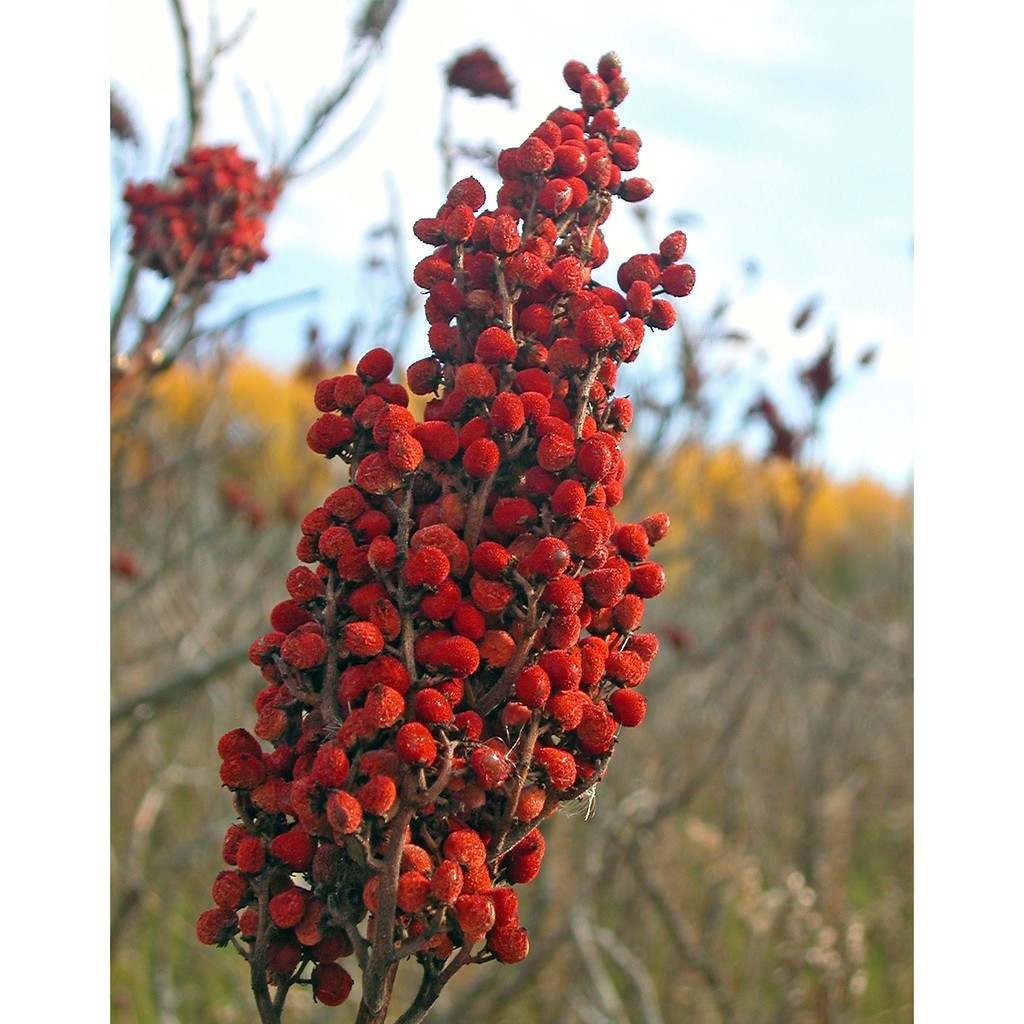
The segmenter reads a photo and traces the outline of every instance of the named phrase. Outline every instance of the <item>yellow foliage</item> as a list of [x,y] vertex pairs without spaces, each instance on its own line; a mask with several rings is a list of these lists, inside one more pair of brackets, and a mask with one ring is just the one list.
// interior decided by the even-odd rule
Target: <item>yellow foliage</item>
[[806,522],[805,551],[810,560],[818,559],[839,548],[855,544],[882,550],[891,544],[896,531],[907,524],[910,514],[907,500],[867,477],[846,482],[823,479],[811,495]]
[[[247,482],[266,499],[297,501],[305,508],[319,501],[329,490],[339,485],[339,476],[344,470],[311,452],[304,442],[308,428],[319,414],[313,403],[313,383],[292,373],[275,371],[244,357],[235,357],[218,367],[177,364],[152,379],[147,430],[135,429],[118,441],[133,448],[133,465],[149,465],[152,445],[144,440],[146,434],[210,447],[224,474]],[[125,412],[116,398],[111,412],[113,423],[125,422]]]
[[153,378],[152,395],[162,414],[171,422],[179,426],[195,427],[201,422],[212,404],[216,391],[216,380],[211,372],[202,372],[179,363]]
[[815,470],[800,469],[787,459],[772,459],[765,462],[750,457],[735,445],[712,449],[689,445],[665,457],[647,480],[638,497],[637,506],[655,506],[668,512],[673,520],[671,537],[675,546],[682,542],[685,530],[691,533],[713,533],[728,541],[738,555],[752,555],[758,546],[771,539],[765,528],[782,531],[798,541],[797,549],[808,564],[842,553],[887,550],[898,530],[910,527],[910,501],[867,477],[847,482],[836,481]]

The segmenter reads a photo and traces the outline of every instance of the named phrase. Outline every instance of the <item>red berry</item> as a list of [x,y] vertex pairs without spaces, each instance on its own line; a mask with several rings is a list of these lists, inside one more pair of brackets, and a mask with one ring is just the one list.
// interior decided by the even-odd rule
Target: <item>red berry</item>
[[445,859],[434,870],[430,879],[430,889],[434,898],[440,902],[450,904],[454,902],[461,893],[463,885],[463,872],[458,862],[451,859]]
[[316,848],[316,843],[305,831],[301,826],[297,825],[287,831],[275,837],[270,844],[270,852],[272,856],[294,871],[307,871],[312,863]]
[[522,702],[531,708],[543,707],[549,698],[551,691],[551,685],[550,680],[546,672],[538,666],[534,665],[523,668],[517,677],[515,687],[517,695]]
[[238,928],[238,915],[232,911],[218,907],[204,912],[197,921],[196,930],[197,937],[202,944],[224,946]]
[[502,392],[495,396],[490,412],[491,422],[496,430],[503,433],[515,433],[522,427],[525,421],[525,412],[522,400],[519,396],[511,392]]
[[496,443],[488,438],[479,438],[471,443],[464,452],[463,459],[463,467],[470,476],[480,479],[488,476],[497,469],[500,459],[500,451]]
[[400,909],[408,913],[416,913],[424,908],[431,894],[431,885],[429,880],[421,871],[413,870],[402,873],[398,880],[396,899],[397,904]]
[[230,911],[237,911],[250,891],[249,881],[239,871],[221,871],[217,876],[212,888],[213,899],[219,908]]
[[394,360],[390,352],[381,348],[375,348],[366,353],[359,361],[356,368],[357,373],[371,382],[382,380],[388,377],[394,368]]
[[505,781],[512,772],[513,766],[506,754],[490,746],[482,746],[473,751],[470,762],[477,779],[478,784],[485,790],[493,789]]
[[336,1006],[345,1002],[349,995],[353,986],[353,980],[350,974],[339,964],[332,962],[320,962],[313,970],[311,978],[314,997],[317,1001],[328,1006]]
[[564,790],[572,786],[577,776],[576,763],[570,752],[554,747],[538,747],[534,756],[535,763],[543,767],[547,772],[552,785],[557,789]]
[[355,657],[372,657],[380,653],[383,649],[385,641],[380,629],[371,621],[356,621],[345,625],[342,631],[343,640],[345,645]]
[[418,721],[404,724],[398,731],[395,741],[395,749],[401,759],[409,764],[430,766],[436,758],[437,750],[436,742],[427,728]]
[[467,942],[472,943],[483,939],[495,924],[495,913],[493,901],[488,896],[463,894],[456,899],[454,905],[457,922]]
[[516,925],[497,925],[489,932],[487,944],[501,962],[510,964],[519,962],[527,957],[529,950],[529,942],[526,928]]
[[469,829],[464,829],[451,832],[446,839],[443,846],[444,857],[470,868],[477,867],[485,863],[487,854],[486,846],[476,831]]
[[269,902],[268,911],[273,922],[280,928],[293,928],[302,918],[305,910],[308,893],[297,887],[292,887],[273,897]]
[[266,771],[262,758],[246,752],[234,754],[224,760],[220,769],[220,776],[222,783],[230,789],[241,790],[250,790],[261,784],[266,776]]
[[646,699],[643,694],[635,690],[625,689],[619,689],[614,692],[609,699],[609,706],[616,721],[627,727],[634,727],[640,724],[645,716],[646,708]]
[[343,790],[331,792],[327,801],[326,814],[330,826],[337,835],[349,835],[357,831],[362,821],[362,808],[358,801],[349,793]]
[[453,458],[459,449],[458,434],[450,424],[442,421],[433,421],[419,424],[413,429],[413,437],[420,442],[426,456],[436,462],[446,462]]
[[688,264],[679,264],[667,267],[663,270],[661,275],[662,283],[667,293],[677,297],[684,297],[690,294],[695,284],[695,269]]
[[409,557],[403,569],[403,578],[408,585],[414,587],[424,586],[434,588],[439,587],[450,575],[450,562],[445,552],[436,546],[428,545],[415,550]]

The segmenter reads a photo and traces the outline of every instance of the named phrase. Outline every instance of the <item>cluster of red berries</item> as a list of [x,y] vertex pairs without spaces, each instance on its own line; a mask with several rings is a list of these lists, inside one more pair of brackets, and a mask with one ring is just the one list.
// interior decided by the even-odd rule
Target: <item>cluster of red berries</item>
[[[594,75],[576,61],[566,66],[565,79],[583,100],[580,109],[557,108],[520,146],[499,155],[502,183],[494,210],[485,210],[485,189],[472,177],[456,183],[435,216],[416,221],[414,232],[434,250],[415,267],[414,280],[425,291],[431,355],[409,366],[406,385],[392,381],[393,359],[382,349],[371,350],[350,373],[322,380],[314,389],[318,417],[306,438],[313,451],[351,464],[351,480],[305,516],[287,593],[249,654],[267,682],[256,699],[255,735],[239,728],[220,740],[221,780],[233,791],[241,822],[229,828],[213,908],[198,920],[201,941],[224,944],[237,934],[254,949],[262,926],[267,969],[277,984],[297,979],[310,962],[315,998],[333,1003],[347,996],[352,979],[336,960],[381,946],[392,961],[412,954],[437,971],[456,950],[484,942],[480,955],[516,963],[529,951],[513,887],[536,877],[545,848],[538,825],[563,802],[582,798],[603,777],[621,726],[639,726],[647,707],[641,684],[659,647],[655,635],[639,631],[646,601],[663,592],[666,574],[648,555],[670,525],[664,513],[631,523],[616,522],[625,470],[620,444],[634,414],[628,398],[614,394],[619,363],[636,359],[647,326],[663,330],[675,321],[667,295],[687,294],[694,280],[680,231],[665,238],[658,253],[634,255],[618,269],[618,290],[590,277],[608,258],[601,228],[615,195],[636,202],[652,192],[645,179],[621,176],[636,167],[641,138],[619,124],[614,108],[627,91],[616,56],[606,55]],[[410,393],[428,397],[422,422],[409,409]]]
[[448,67],[446,77],[448,88],[461,88],[478,98],[490,96],[506,100],[512,100],[513,87],[497,60],[486,48],[479,47],[459,55]]
[[271,211],[281,190],[276,180],[261,178],[254,162],[241,157],[236,146],[191,149],[183,161],[172,169],[176,180],[164,187],[154,182],[129,183],[123,195],[130,208],[128,220],[134,232],[131,254],[142,259],[145,266],[186,287],[198,282],[224,281],[248,271],[269,256],[263,247],[266,215]]

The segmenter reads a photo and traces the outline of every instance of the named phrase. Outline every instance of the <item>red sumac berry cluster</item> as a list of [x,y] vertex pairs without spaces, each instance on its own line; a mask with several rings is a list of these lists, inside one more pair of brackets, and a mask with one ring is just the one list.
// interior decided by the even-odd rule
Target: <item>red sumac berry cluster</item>
[[446,81],[449,88],[462,88],[475,97],[483,97],[492,96],[500,99],[511,100],[514,89],[496,58],[485,47],[477,47],[458,56],[447,69]]
[[[430,978],[446,980],[455,966],[483,956],[515,963],[529,951],[514,888],[536,878],[545,848],[539,825],[563,802],[581,798],[603,777],[621,727],[639,726],[647,704],[640,688],[659,646],[654,634],[639,632],[645,604],[664,590],[665,572],[649,553],[669,527],[665,514],[620,524],[612,511],[623,497],[622,439],[633,418],[629,399],[615,395],[617,367],[637,356],[647,327],[667,328],[674,317],[662,293],[680,294],[693,269],[681,264],[686,239],[676,231],[655,254],[634,255],[618,269],[618,290],[591,277],[609,258],[601,230],[616,195],[635,202],[651,192],[646,180],[621,176],[637,167],[640,137],[620,124],[614,108],[627,92],[616,57],[607,55],[594,75],[575,61],[564,72],[583,105],[557,109],[518,147],[500,153],[502,184],[493,209],[475,178],[458,181],[434,216],[416,221],[413,232],[433,250],[415,266],[414,280],[425,292],[431,354],[408,368],[407,386],[392,380],[393,358],[381,348],[367,353],[352,372],[325,379],[314,390],[319,415],[306,438],[313,451],[348,462],[351,480],[305,516],[287,594],[249,654],[264,676],[253,733],[238,728],[220,740],[221,780],[234,794],[240,820],[228,831],[212,909],[199,918],[199,939],[222,944],[239,934],[251,959],[264,950],[273,984],[290,984],[311,963],[314,995],[324,1001],[345,997],[348,975],[335,961],[355,950],[364,973],[364,1001],[395,960],[415,955]],[[428,397],[422,422],[409,411],[409,392]]]
[[281,189],[276,180],[261,178],[253,161],[242,158],[235,146],[193,148],[173,170],[175,180],[165,187],[154,182],[129,183],[123,195],[130,208],[128,220],[134,232],[131,254],[142,259],[145,266],[185,287],[198,283],[229,280],[268,258],[263,245],[266,216],[273,208]]

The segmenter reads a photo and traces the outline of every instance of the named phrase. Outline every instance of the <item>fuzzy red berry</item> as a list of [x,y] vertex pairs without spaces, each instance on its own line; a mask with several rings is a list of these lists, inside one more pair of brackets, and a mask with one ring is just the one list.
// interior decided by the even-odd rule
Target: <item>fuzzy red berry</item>
[[488,438],[479,438],[468,446],[463,455],[463,467],[470,476],[480,479],[488,476],[497,469],[500,459],[500,451],[497,444]]
[[520,821],[526,822],[534,820],[540,816],[544,808],[547,797],[546,791],[541,786],[534,785],[523,788],[515,809],[515,816]]
[[500,392],[495,398],[490,411],[491,422],[496,430],[505,433],[515,433],[522,427],[525,421],[525,412],[522,400],[519,396],[511,392]]
[[543,836],[535,827],[512,851],[509,858],[506,874],[509,882],[515,884],[522,884],[532,881],[539,872],[545,846]]
[[475,358],[480,362],[485,364],[510,363],[515,359],[518,349],[515,341],[508,332],[499,327],[487,327],[479,336],[475,350]]
[[305,910],[308,893],[297,887],[293,887],[275,896],[269,901],[268,910],[270,917],[279,928],[293,928],[302,918]]
[[[583,267],[579,259],[573,256],[563,256],[552,263],[550,281],[552,287],[561,294],[573,295],[579,293],[583,285]],[[571,190],[568,190],[571,196]]]
[[413,429],[413,435],[421,444],[426,456],[436,462],[446,462],[453,458],[459,449],[458,434],[450,424],[442,421],[433,421],[419,424]]
[[530,575],[540,576],[550,581],[559,576],[569,568],[571,561],[571,552],[564,541],[556,537],[543,537],[538,542],[529,556],[523,559],[523,570]]
[[551,685],[550,680],[546,672],[538,666],[528,666],[521,670],[517,677],[515,687],[516,693],[520,700],[529,707],[534,708],[543,707],[549,698],[551,691]]
[[395,468],[403,472],[412,472],[418,467],[424,456],[424,450],[422,445],[412,434],[402,430],[394,431],[388,443],[388,459]]
[[497,925],[489,932],[487,945],[495,954],[500,961],[507,964],[517,963],[525,959],[529,952],[529,941],[526,929],[515,923],[514,925]]
[[413,587],[424,586],[435,588],[441,585],[449,576],[451,567],[447,555],[438,547],[427,545],[413,552],[409,557],[403,569],[403,577],[408,585]]
[[609,699],[609,706],[612,714],[616,721],[626,727],[635,727],[641,723],[646,713],[646,699],[643,694],[635,690],[625,689],[619,689],[613,693]]
[[223,762],[220,769],[220,778],[224,785],[231,789],[242,790],[250,790],[262,783],[266,775],[265,767],[261,758],[246,752],[230,755]]
[[416,692],[413,703],[414,711],[417,720],[426,724],[445,724],[453,719],[452,707],[439,690],[432,688],[427,688]]
[[389,376],[394,367],[394,359],[390,352],[382,348],[375,348],[366,353],[358,362],[356,368],[357,373],[365,379],[373,382],[385,379]]
[[381,773],[373,776],[356,792],[356,797],[365,813],[380,816],[386,815],[394,805],[397,798],[397,787],[392,778],[385,774]]
[[680,264],[664,268],[661,275],[662,284],[668,294],[677,297],[684,297],[690,294],[695,284],[695,269],[688,264]]
[[409,764],[430,766],[437,757],[437,747],[436,742],[428,729],[418,721],[404,724],[398,731],[395,741],[395,749],[401,759]]
[[469,868],[480,866],[486,861],[487,852],[486,847],[476,831],[469,829],[463,829],[451,832],[444,842],[443,849],[445,857]]
[[246,874],[256,874],[261,871],[265,863],[265,851],[262,843],[256,836],[246,836],[240,841],[236,853],[236,863],[239,870]]
[[245,729],[238,728],[223,735],[217,743],[217,753],[223,760],[235,754],[247,753],[257,757],[262,757],[263,750],[258,740]]
[[613,614],[613,620],[618,630],[623,633],[630,633],[639,628],[641,623],[644,610],[644,602],[642,598],[635,594],[630,593],[623,596],[621,600],[615,607]]
[[218,907],[204,912],[197,921],[196,930],[197,937],[201,943],[208,945],[225,945],[238,928],[238,915],[232,911]]
[[405,709],[405,699],[400,693],[388,685],[377,683],[370,690],[367,696],[364,708],[368,721],[373,725],[379,728],[387,728],[396,723],[403,716]]
[[345,625],[342,632],[344,644],[352,654],[358,657],[372,657],[380,653],[383,649],[385,641],[380,629],[373,623],[369,621],[357,621]]
[[594,307],[584,311],[576,321],[576,339],[583,348],[589,351],[605,348],[612,342],[614,334],[613,329],[614,319],[610,319],[604,312],[602,307]]
[[280,649],[281,656],[289,665],[301,670],[307,670],[322,664],[326,655],[326,643],[318,633],[296,630],[282,641]]
[[535,753],[535,762],[546,770],[552,786],[557,789],[564,790],[572,786],[577,776],[576,763],[570,752],[553,747],[538,747]]
[[630,588],[641,598],[654,598],[664,591],[666,581],[665,571],[662,566],[654,562],[646,562],[632,568]]
[[326,805],[326,814],[328,822],[336,834],[344,836],[352,834],[357,831],[362,821],[362,808],[358,801],[349,793],[343,790],[331,792]]
[[463,872],[458,862],[451,859],[444,859],[434,870],[430,879],[430,887],[433,897],[440,902],[450,904],[454,902],[461,893],[463,885]]
[[489,897],[482,895],[464,895],[459,895],[454,904],[456,919],[467,942],[473,943],[484,938],[495,922],[495,913],[493,901]]
[[399,908],[408,913],[416,913],[424,908],[431,894],[430,880],[420,871],[413,870],[402,873],[398,880],[396,895],[396,902]]
[[221,871],[217,876],[212,888],[212,893],[214,901],[219,908],[230,911],[237,911],[250,891],[249,881],[239,871]]
[[479,666],[480,659],[478,647],[466,637],[458,636],[453,636],[439,642],[430,654],[430,663],[439,668],[444,668],[461,677],[471,676]]
[[331,962],[326,963],[320,962],[313,970],[311,978],[314,997],[317,1001],[328,1006],[337,1006],[345,1002],[349,996],[353,986],[353,979],[347,970],[339,964]]
[[676,323],[677,315],[673,305],[664,299],[654,299],[647,321],[653,329],[668,330]]
[[686,235],[680,230],[676,230],[665,237],[659,245],[659,256],[667,264],[679,263],[686,251],[687,243]]
[[485,790],[490,790],[504,782],[512,772],[513,767],[506,754],[492,747],[482,746],[473,751],[470,761],[478,783]]
[[293,871],[305,871],[311,866],[316,848],[316,842],[299,826],[297,825],[275,837],[270,844],[270,854]]

